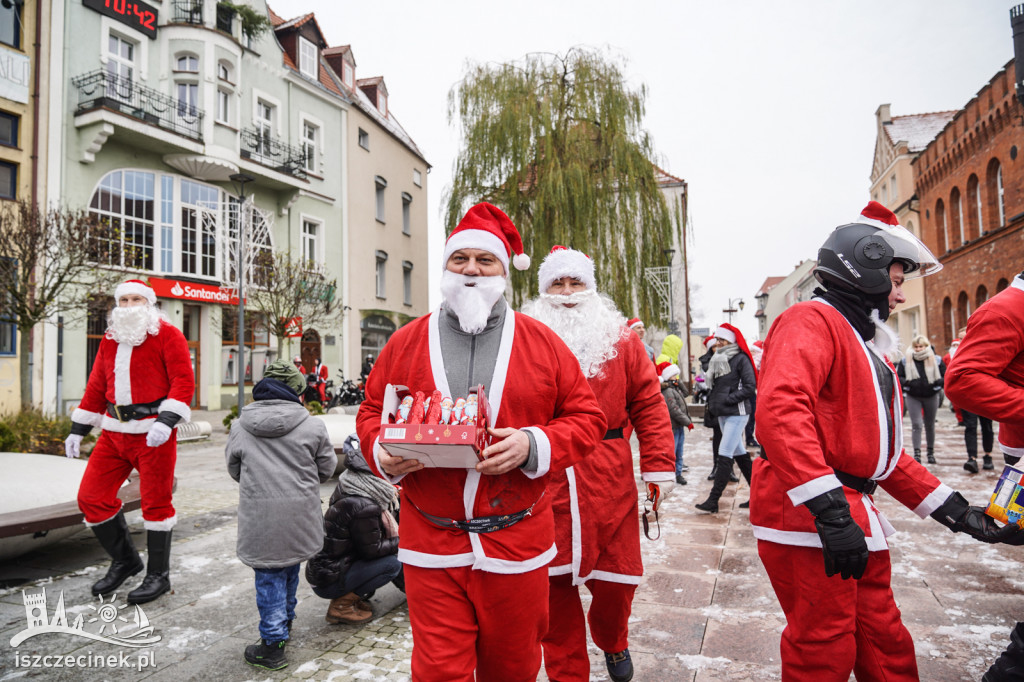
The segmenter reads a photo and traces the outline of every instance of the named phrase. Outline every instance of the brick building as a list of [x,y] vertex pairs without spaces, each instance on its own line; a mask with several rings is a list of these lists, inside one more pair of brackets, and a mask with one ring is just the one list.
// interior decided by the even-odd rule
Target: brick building
[[945,268],[924,280],[929,338],[938,351],[945,352],[958,330],[965,326],[969,315],[988,298],[1003,289],[1024,266],[1024,159],[1019,158],[1024,144],[1024,110],[1014,95],[1014,63],[1013,59],[961,108],[913,162],[915,182],[920,203],[923,239]]

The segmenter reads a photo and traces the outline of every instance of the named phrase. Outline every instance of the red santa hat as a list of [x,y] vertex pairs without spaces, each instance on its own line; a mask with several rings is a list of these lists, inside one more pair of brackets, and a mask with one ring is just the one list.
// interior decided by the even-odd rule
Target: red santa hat
[[119,302],[122,296],[133,294],[143,296],[150,305],[155,305],[157,300],[155,293],[150,285],[138,279],[132,279],[124,282],[118,285],[115,290],[115,301]]
[[680,369],[677,365],[672,363],[669,360],[656,364],[656,369],[662,383],[680,375]]
[[899,225],[898,219],[893,212],[881,204],[875,201],[870,201],[858,217],[854,222],[868,224],[880,228],[885,228]]
[[638,318],[632,318],[627,322],[627,326],[631,329],[638,327],[644,327],[643,321]]
[[758,370],[752,354],[748,347],[744,337],[739,329],[728,323],[724,323],[715,331],[715,338],[724,339],[732,343],[736,343],[740,349],[750,360],[756,380],[758,376]]
[[544,294],[554,281],[566,277],[571,277],[584,283],[589,290],[596,290],[595,270],[593,261],[585,253],[559,245],[555,245],[544,259],[538,271],[539,291]]
[[715,335],[712,334],[704,339],[703,344],[706,350],[710,350],[714,344],[716,339]]
[[455,251],[467,248],[485,250],[495,255],[503,265],[507,277],[509,271],[509,259],[512,258],[512,264],[516,269],[525,270],[530,266],[530,258],[524,252],[521,236],[509,217],[501,209],[483,201],[471,208],[448,237],[444,250],[442,263],[445,268],[449,259]]

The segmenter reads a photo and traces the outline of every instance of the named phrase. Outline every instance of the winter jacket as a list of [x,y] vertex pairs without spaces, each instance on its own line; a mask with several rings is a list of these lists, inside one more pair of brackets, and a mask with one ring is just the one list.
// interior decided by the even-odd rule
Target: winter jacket
[[287,400],[259,400],[244,407],[238,420],[231,430],[226,448],[227,471],[239,484],[237,555],[242,562],[254,568],[280,568],[294,565],[315,555],[323,546],[323,527],[319,484],[334,474],[337,460],[323,421],[312,418],[302,405]]
[[674,364],[679,365],[679,356],[683,346],[683,342],[681,338],[674,334],[670,334],[663,340],[660,357],[665,356],[668,360]]
[[661,390],[667,405],[672,424],[673,429],[683,428],[691,425],[692,421],[689,416],[685,398],[687,393],[684,387],[675,379],[671,379],[661,385]]
[[930,398],[943,389],[946,367],[942,360],[936,356],[936,362],[938,366],[940,375],[937,381],[931,383],[927,378],[923,361],[915,360],[918,377],[909,382],[906,375],[906,359],[901,360],[896,368],[903,394],[918,398]]
[[745,353],[740,352],[729,360],[731,370],[728,374],[715,378],[708,399],[708,405],[715,417],[745,415],[749,414],[745,401],[756,394],[756,381],[752,364],[750,360]]
[[[399,537],[388,537],[382,517],[383,511],[379,505],[370,498],[343,492],[340,481],[332,495],[323,520],[324,538],[323,549],[307,562],[305,573],[307,581],[314,587],[325,587],[343,582],[348,570],[356,560],[370,560],[386,556],[397,554]],[[357,449],[346,456],[346,468],[372,475],[361,453]]]

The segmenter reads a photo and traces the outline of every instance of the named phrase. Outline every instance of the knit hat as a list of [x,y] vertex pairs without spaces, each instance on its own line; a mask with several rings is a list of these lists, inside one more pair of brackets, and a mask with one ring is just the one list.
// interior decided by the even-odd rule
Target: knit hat
[[638,318],[633,318],[627,321],[627,326],[631,329],[638,327],[643,327],[644,323]]
[[296,395],[301,395],[306,386],[304,377],[294,365],[283,359],[279,359],[267,365],[264,373],[264,377],[274,379],[283,383],[296,393]]
[[571,277],[584,283],[589,290],[596,290],[596,284],[593,261],[585,253],[559,245],[555,245],[544,259],[538,271],[539,291],[544,294],[554,281],[566,277]]
[[666,361],[658,364],[656,368],[661,382],[665,382],[681,374],[678,366],[670,362]]
[[124,282],[118,285],[115,290],[115,301],[120,301],[121,297],[127,295],[134,294],[142,296],[147,300],[150,305],[155,305],[157,299],[154,291],[150,285],[140,280],[132,279]]
[[522,239],[516,227],[504,212],[491,204],[484,202],[472,207],[466,214],[448,237],[443,254],[442,267],[446,268],[449,259],[454,252],[466,248],[486,250],[496,256],[503,265],[507,277],[509,271],[509,258],[512,257],[512,263],[517,270],[526,270],[530,265],[530,257],[523,252]]

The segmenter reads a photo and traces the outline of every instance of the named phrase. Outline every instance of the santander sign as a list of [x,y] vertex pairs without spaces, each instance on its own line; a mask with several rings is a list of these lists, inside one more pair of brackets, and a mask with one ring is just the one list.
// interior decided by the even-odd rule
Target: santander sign
[[238,297],[220,286],[151,277],[149,283],[158,297],[233,305],[238,305]]

